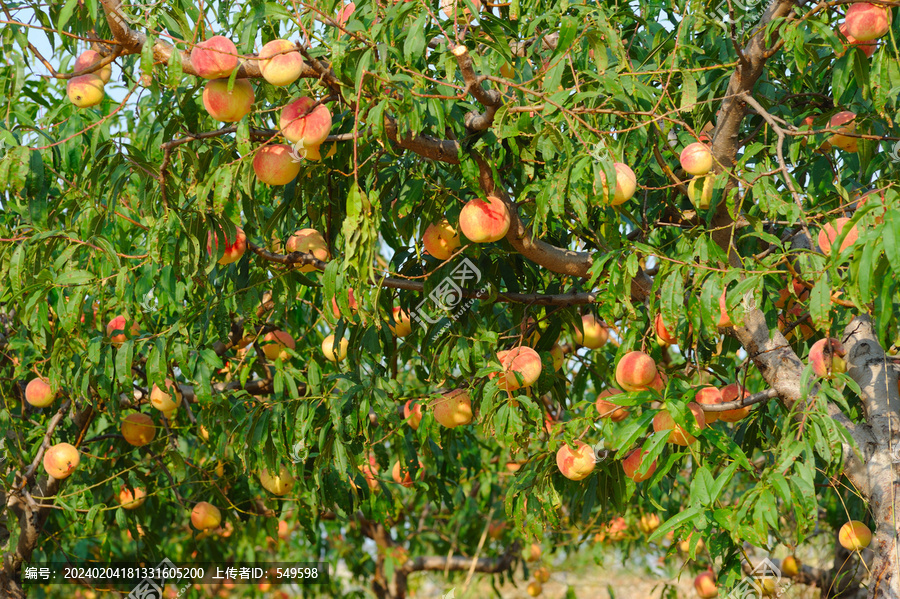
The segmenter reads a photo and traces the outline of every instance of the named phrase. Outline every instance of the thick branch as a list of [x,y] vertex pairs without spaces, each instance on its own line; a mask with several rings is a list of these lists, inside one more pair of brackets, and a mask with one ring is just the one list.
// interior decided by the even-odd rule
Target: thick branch
[[469,129],[475,131],[482,131],[488,129],[492,125],[494,116],[497,110],[503,103],[502,95],[496,90],[486,90],[474,70],[473,62],[467,48],[463,45],[458,45],[452,51],[457,60],[461,73],[466,84],[466,90],[479,102],[485,107],[485,113],[469,112],[465,117],[465,126]]

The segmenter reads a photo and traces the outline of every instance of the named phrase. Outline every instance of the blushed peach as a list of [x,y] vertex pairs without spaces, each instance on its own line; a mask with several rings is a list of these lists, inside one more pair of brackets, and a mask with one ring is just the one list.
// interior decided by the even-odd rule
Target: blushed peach
[[[312,254],[317,259],[321,261],[327,261],[331,258],[327,243],[321,233],[312,228],[305,228],[295,232],[287,241],[284,248],[288,252],[300,252]],[[312,265],[304,265],[296,269],[304,273],[316,271],[316,267]]]
[[624,355],[616,365],[615,376],[617,382],[624,391],[637,391],[646,389],[654,380],[657,376],[656,363],[649,355],[639,351],[633,351]]
[[[410,488],[414,485],[414,481],[411,476],[410,469],[406,463],[402,464],[398,461],[394,463],[392,470],[392,478],[396,483],[401,485],[406,488]],[[423,463],[419,460],[418,465],[418,479],[421,480],[424,478],[425,468]]]
[[576,441],[574,450],[566,444],[559,448],[556,455],[556,460],[558,468],[563,475],[573,481],[579,481],[588,477],[594,470],[596,459],[593,448],[582,441]]
[[413,400],[407,400],[404,406],[403,414],[406,421],[413,430],[417,430],[421,422],[423,416],[422,405],[418,402],[413,403]]
[[853,153],[858,152],[858,142],[859,138],[848,135],[856,132],[855,113],[848,111],[843,111],[834,115],[829,121],[828,128],[838,131],[828,139],[827,143],[848,152]]
[[434,400],[431,406],[435,419],[443,426],[447,428],[454,428],[458,426],[469,424],[472,421],[473,415],[471,403],[468,392],[462,389],[456,389],[445,393],[441,397]]
[[539,379],[542,369],[541,359],[538,353],[528,346],[519,346],[510,350],[498,352],[497,356],[503,369],[497,387],[511,391],[532,386]]
[[601,418],[608,418],[614,422],[619,422],[626,418],[629,413],[628,409],[605,399],[623,393],[617,389],[608,389],[601,392],[598,396],[595,402],[595,406]]
[[819,249],[826,255],[830,255],[832,250],[833,245],[842,233],[846,233],[839,249],[839,253],[841,253],[854,244],[858,239],[858,230],[856,225],[849,227],[850,218],[842,217],[837,219],[832,223],[827,223],[819,232],[817,238]]
[[255,153],[253,161],[253,169],[258,180],[265,184],[277,186],[286,185],[295,179],[299,173],[301,167],[299,162],[295,161],[292,155],[290,146],[283,144],[276,144],[262,147]]
[[44,468],[47,474],[58,480],[64,479],[71,475],[80,463],[80,453],[75,447],[68,443],[59,443],[48,448],[44,455],[42,462]]
[[141,447],[151,442],[155,437],[156,433],[156,429],[152,419],[149,415],[141,413],[133,413],[126,416],[121,425],[121,432],[126,441],[130,444],[136,447]]
[[839,532],[839,543],[846,549],[853,551],[857,551],[866,548],[871,543],[872,535],[871,530],[863,523],[859,521],[850,521],[842,526]]
[[66,88],[68,98],[76,107],[83,108],[94,106],[100,103],[104,96],[104,84],[102,79],[96,74],[91,73],[84,75],[78,76],[68,80]]
[[393,323],[389,323],[389,327],[395,336],[402,338],[412,333],[412,327],[410,317],[400,306],[392,308],[392,315]]
[[656,459],[649,465],[646,473],[642,475],[638,473],[643,468],[644,457],[647,453],[642,448],[637,448],[631,452],[622,462],[623,469],[626,476],[636,482],[642,482],[650,478],[656,470],[657,464]]
[[323,104],[318,104],[310,97],[299,97],[283,107],[280,117],[279,126],[285,138],[294,143],[302,142],[304,148],[318,146],[326,139],[330,132],[332,124],[332,117],[328,108]]
[[472,199],[461,210],[459,218],[459,230],[471,241],[477,243],[488,243],[497,241],[504,238],[510,226],[510,216],[506,205],[501,198],[489,195],[486,201],[479,198]]
[[286,349],[295,349],[296,343],[293,337],[285,331],[281,330],[275,330],[265,334],[261,340],[260,346],[265,356],[272,361],[279,359],[284,360],[288,360],[290,356]]
[[874,40],[883,36],[890,30],[891,22],[891,12],[889,7],[863,2],[854,2],[847,10],[844,22],[847,32],[857,40],[864,42]]
[[[699,390],[695,397],[695,401],[702,406],[703,405],[715,405],[723,403],[723,398],[720,390],[712,386],[708,386]],[[719,419],[719,412],[711,411],[705,411],[704,416],[707,424],[711,424]]]
[[[614,206],[620,205],[632,198],[637,188],[636,177],[632,169],[627,165],[620,162],[614,163],[616,183],[613,194],[613,198],[610,204]],[[608,189],[605,175],[601,170],[600,175],[602,186],[604,202],[608,197]]]
[[[736,382],[725,386],[721,389],[722,403],[730,403],[752,395]],[[718,415],[719,420],[732,423],[737,422],[749,415],[751,409],[750,405],[745,407],[719,412]]]
[[322,352],[326,359],[336,363],[342,361],[346,358],[349,345],[349,340],[343,337],[338,344],[335,344],[335,334],[330,334],[322,341]]
[[[89,49],[80,54],[74,64],[73,71],[78,72],[92,67],[102,62],[103,58],[100,54],[93,50]],[[111,64],[107,64],[89,74],[98,75],[104,84],[109,82],[111,75]]]
[[[653,428],[656,433],[662,430],[671,431],[667,442],[682,446],[686,446],[694,443],[696,438],[675,422],[668,410],[662,409],[654,416],[653,423]],[[706,427],[706,421],[704,413],[702,409],[698,404],[691,402],[688,406],[700,431]]]
[[608,340],[609,335],[607,327],[602,321],[592,314],[587,314],[582,316],[581,328],[576,327],[573,333],[573,337],[576,343],[590,349],[598,349],[604,346]]
[[428,226],[423,235],[423,244],[426,252],[433,257],[439,260],[446,260],[450,258],[455,250],[460,246],[460,238],[458,233],[449,223],[445,218],[442,221]]
[[[243,230],[237,226],[234,240],[229,240],[226,235],[224,242],[224,251],[222,256],[218,261],[218,265],[226,265],[239,261],[247,249],[247,238]],[[209,256],[217,255],[219,242],[218,234],[214,235],[213,231],[208,232],[207,249]]]
[[283,39],[276,39],[265,44],[258,54],[260,72],[268,83],[277,86],[286,86],[297,80],[303,72],[305,65],[302,57],[293,43]]
[[126,331],[130,332],[130,336],[135,336],[140,333],[140,329],[137,323],[132,321],[130,328],[126,329],[126,319],[124,315],[118,315],[111,320],[107,326],[107,334],[110,338],[111,344],[117,347],[122,345],[128,337]]
[[713,159],[711,152],[707,145],[699,142],[694,142],[685,147],[680,155],[680,163],[685,172],[695,176],[704,175],[712,169]]
[[255,97],[252,84],[246,79],[235,79],[232,90],[228,90],[228,79],[216,79],[207,82],[202,95],[204,107],[213,118],[221,122],[237,122],[250,113]]
[[202,501],[196,504],[192,510],[191,515],[191,522],[193,526],[199,530],[207,530],[217,528],[221,523],[222,518],[220,510],[208,502]]
[[195,45],[190,52],[191,63],[198,76],[207,79],[214,79],[229,78],[232,72],[238,65],[237,49],[232,41],[220,35],[217,35]]
[[52,404],[55,399],[56,395],[53,391],[49,383],[43,378],[33,378],[27,385],[25,389],[25,398],[26,402],[35,407],[43,408]]
[[831,379],[836,374],[842,373],[846,372],[845,350],[839,340],[834,338],[817,340],[810,349],[808,360],[816,375],[823,378]]
[[668,329],[665,324],[661,313],[658,312],[654,320],[654,326],[657,342],[661,345],[673,345],[677,343],[677,339]]
[[135,487],[133,491],[124,485],[123,484],[117,495],[117,500],[119,504],[123,509],[130,510],[136,509],[142,505],[146,499],[146,491],[140,487]]

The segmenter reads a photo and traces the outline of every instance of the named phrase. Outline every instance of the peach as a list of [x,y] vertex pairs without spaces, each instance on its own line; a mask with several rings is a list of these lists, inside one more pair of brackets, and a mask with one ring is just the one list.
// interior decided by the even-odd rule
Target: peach
[[500,351],[497,355],[503,369],[498,385],[499,388],[511,391],[532,386],[539,379],[542,369],[541,358],[535,350],[526,346],[520,346],[507,351]]
[[328,108],[323,104],[316,105],[316,101],[308,97],[299,97],[283,107],[280,117],[279,126],[285,138],[295,144],[302,141],[302,147],[307,148],[320,145],[327,137],[330,132],[332,124],[332,117]]
[[258,54],[259,68],[261,73],[267,82],[276,86],[286,86],[297,80],[303,72],[305,65],[302,57],[293,43],[283,39],[276,39],[265,44]]
[[[330,254],[327,243],[321,233],[312,228],[305,228],[295,232],[287,241],[284,249],[289,252],[300,252],[312,254],[317,259],[321,261],[326,261],[330,259]],[[298,271],[306,273],[317,270],[315,266],[311,265],[299,266]]]
[[228,78],[238,65],[237,49],[232,41],[222,36],[217,35],[197,44],[192,48],[190,56],[192,66],[199,77],[206,79],[215,79]]
[[327,335],[322,343],[322,352],[326,359],[336,363],[344,360],[347,355],[349,344],[349,340],[345,338],[342,338],[336,347],[334,334]]
[[846,12],[844,24],[849,35],[862,42],[874,40],[883,36],[890,30],[892,14],[889,7],[862,2],[852,3]]
[[838,29],[839,31],[847,40],[844,44],[845,49],[854,46],[860,48],[867,58],[871,58],[877,50],[877,43],[873,41],[861,41],[852,36],[848,31],[846,23],[841,23]]
[[[128,338],[125,333],[126,329],[126,318],[122,315],[118,315],[111,320],[107,325],[107,334],[110,338],[111,344],[118,347]],[[135,336],[139,334],[140,330],[136,322],[132,322],[130,328],[129,327],[130,336]],[[117,331],[121,331],[117,334],[112,334]]]
[[410,318],[407,312],[399,307],[394,307],[392,310],[392,318],[393,324],[388,325],[393,334],[398,337],[405,337],[412,333],[412,327]]
[[286,466],[282,464],[277,473],[274,474],[267,469],[261,470],[259,474],[260,483],[265,489],[274,495],[279,496],[285,495],[291,491],[294,485],[295,480],[291,472]]
[[858,230],[856,226],[848,227],[850,219],[842,217],[837,219],[832,223],[827,223],[818,233],[817,239],[820,250],[826,255],[830,255],[833,245],[837,239],[842,233],[846,233],[839,249],[839,253],[843,252],[854,244],[858,239]]
[[718,597],[718,593],[715,576],[712,571],[708,570],[698,575],[695,579],[694,584],[698,596],[702,599],[713,599]]
[[443,261],[449,259],[452,255],[455,249],[460,246],[460,238],[458,232],[452,228],[447,220],[443,219],[442,221],[428,226],[423,235],[423,244],[426,252],[433,257]]
[[280,540],[287,540],[290,535],[290,527],[288,523],[284,520],[279,520],[278,526],[278,530],[277,534]]
[[[394,463],[392,470],[392,478],[396,483],[408,488],[412,487],[414,483],[410,473],[410,467],[406,464],[402,464],[398,461]],[[424,465],[420,460],[418,463],[418,477],[420,481],[424,478]]]
[[623,517],[616,517],[607,524],[606,531],[608,538],[612,541],[619,541],[626,538],[628,526]]
[[[695,401],[702,406],[703,405],[714,405],[723,403],[723,398],[720,390],[711,386],[700,389],[695,396]],[[703,413],[707,424],[711,424],[719,419],[719,412],[711,411]]]
[[720,328],[726,328],[733,327],[734,325],[729,316],[727,311],[726,292],[728,290],[723,290],[722,294],[719,299],[720,317],[717,326]]
[[[348,304],[351,312],[356,312],[358,309],[358,304],[355,298],[354,293],[352,288],[347,290]],[[336,318],[340,318],[341,314],[340,309],[336,300],[336,297],[332,297],[332,311]]]
[[456,389],[445,393],[439,398],[433,401],[431,406],[433,411],[434,417],[442,426],[449,428],[454,428],[461,425],[469,424],[473,418],[472,406],[468,392],[462,389]]
[[475,243],[488,243],[498,241],[504,238],[510,226],[510,216],[506,205],[501,198],[489,195],[486,201],[479,198],[472,199],[461,210],[459,218],[459,228],[466,238]]
[[619,422],[627,417],[629,413],[628,409],[609,401],[602,399],[608,397],[623,393],[617,389],[608,389],[601,392],[598,396],[595,402],[595,406],[601,418],[608,418],[614,422]]
[[250,112],[255,96],[252,84],[246,79],[236,79],[230,92],[228,88],[228,79],[216,79],[208,82],[205,87],[202,96],[204,107],[213,118],[221,122],[236,122],[240,120]]
[[80,453],[75,447],[68,443],[59,443],[48,448],[44,455],[42,463],[47,474],[56,479],[61,480],[66,478],[71,475],[78,466],[80,462]]
[[848,152],[854,153],[858,151],[858,138],[847,135],[856,132],[856,124],[854,121],[856,114],[850,111],[843,111],[834,115],[829,122],[828,128],[832,129],[836,129],[837,132],[826,141],[831,145]]
[[661,345],[673,345],[677,343],[677,338],[671,334],[663,321],[662,314],[658,312],[654,320],[654,327],[656,334],[656,340]]
[[650,535],[661,525],[661,519],[657,514],[653,513],[648,515],[646,514],[642,515],[638,524],[638,528],[645,534]]
[[537,581],[532,581],[527,585],[526,590],[527,594],[531,597],[537,597],[542,594],[543,589],[541,583]]
[[[653,428],[656,433],[662,430],[667,430],[671,431],[667,442],[677,445],[684,446],[693,444],[697,439],[679,425],[677,425],[671,415],[666,409],[662,409],[653,417]],[[706,421],[704,413],[702,409],[698,404],[691,402],[688,406],[695,419],[697,426],[701,430],[706,427]]]
[[123,509],[130,510],[136,509],[142,505],[146,499],[146,491],[140,487],[135,487],[133,491],[124,485],[123,484],[117,496],[118,502]]
[[[637,188],[636,177],[632,169],[627,165],[617,161],[614,165],[616,182],[611,205],[615,206],[620,205],[632,198]],[[605,202],[608,197],[608,189],[605,175],[601,170],[600,177],[603,187],[603,201]]]
[[283,144],[276,144],[261,147],[256,153],[252,163],[257,179],[262,183],[275,186],[285,185],[294,180],[301,170],[300,163],[293,159],[290,146]]
[[696,209],[701,210],[709,209],[712,201],[715,181],[713,176],[707,175],[692,178],[688,185],[688,195],[689,199]]
[[49,406],[54,402],[56,395],[47,381],[42,378],[35,378],[28,383],[25,389],[25,398],[26,402],[35,407],[41,408]]
[[536,543],[532,543],[527,549],[527,553],[523,548],[523,555],[524,559],[528,562],[532,562],[540,560],[542,553],[542,548],[540,544]]
[[800,571],[800,562],[795,556],[789,555],[782,560],[781,567],[781,573],[789,577],[793,577],[798,575]]
[[[92,67],[102,62],[103,58],[100,54],[93,50],[86,50],[78,57],[74,64],[73,71],[78,72]],[[107,64],[90,74],[98,75],[104,84],[109,82],[111,75],[111,64]]]
[[92,73],[84,75],[78,76],[68,80],[66,85],[67,97],[76,107],[83,108],[95,106],[102,101],[104,94],[104,83],[100,76]]
[[417,430],[421,422],[423,416],[422,405],[418,402],[413,403],[413,400],[408,400],[404,406],[403,414],[407,422],[413,430]]
[[338,12],[336,17],[336,21],[340,27],[344,27],[354,12],[356,7],[354,2],[350,2],[341,8]]
[[301,153],[302,157],[308,160],[317,162],[322,160],[322,150],[323,146],[327,146],[327,150],[325,153],[325,158],[329,158],[335,155],[337,144],[335,143],[331,143],[329,144],[320,144],[320,145],[304,147]]
[[165,391],[154,384],[149,395],[149,399],[152,406],[157,409],[164,412],[174,410],[180,406],[182,402],[182,394],[178,386],[172,380],[167,378],[164,383]]
[[222,518],[221,513],[217,507],[205,501],[201,501],[196,504],[192,510],[191,515],[191,522],[194,527],[199,530],[207,530],[214,529],[220,526]]
[[294,350],[296,346],[295,340],[290,334],[282,330],[276,330],[270,332],[263,336],[260,345],[265,356],[272,361],[279,359],[286,360],[290,357],[286,349]]
[[[378,480],[379,468],[375,456],[369,455],[366,463],[360,464],[357,468],[363,475],[370,490],[374,492],[379,490],[380,486]],[[356,489],[356,486],[351,479],[351,485]]]
[[839,542],[846,550],[855,551],[866,548],[870,544],[872,537],[871,530],[863,523],[859,521],[850,521],[842,526],[839,532]]
[[808,360],[816,375],[823,378],[832,379],[834,374],[842,373],[846,372],[845,352],[843,347],[839,340],[834,338],[816,340],[810,350]]
[[668,380],[667,376],[663,373],[657,373],[657,374],[653,381],[648,387],[656,391],[661,395],[664,393]]
[[[721,389],[722,403],[729,403],[752,395],[739,384],[733,383],[726,386]],[[725,422],[737,422],[749,415],[751,409],[750,405],[745,407],[729,410],[718,413],[718,419]]]
[[126,416],[121,426],[121,432],[127,442],[136,447],[141,447],[151,442],[155,437],[156,433],[156,429],[152,419],[149,415],[141,413],[133,413]]
[[581,329],[576,328],[573,333],[573,337],[576,343],[590,349],[598,349],[605,345],[609,336],[608,330],[604,323],[592,314],[582,315],[582,324]]
[[694,142],[685,147],[680,155],[680,163],[685,172],[695,176],[704,175],[712,169],[713,163],[713,157],[707,145],[699,142]]
[[[226,237],[224,244],[224,251],[222,257],[218,259],[218,264],[222,265],[226,265],[239,261],[247,249],[247,239],[245,234],[241,228],[237,226],[234,240],[230,240]],[[208,234],[207,249],[210,256],[217,255],[218,251],[219,239],[217,233],[215,236],[211,230]]]
[[567,478],[574,481],[579,481],[588,477],[594,470],[596,459],[594,451],[592,447],[581,441],[576,441],[574,450],[566,444],[559,448],[556,455],[556,460],[558,468],[563,475]]
[[650,478],[656,470],[657,464],[656,459],[650,464],[645,474],[639,474],[644,464],[644,456],[647,452],[639,448],[632,451],[622,462],[623,469],[626,476],[636,482],[642,482]]
[[553,366],[555,371],[559,371],[563,367],[564,363],[564,352],[562,347],[557,343],[551,348],[550,352],[552,359]]
[[615,376],[617,382],[624,391],[637,391],[646,389],[657,378],[656,362],[648,355],[639,351],[633,351],[624,355],[616,365]]

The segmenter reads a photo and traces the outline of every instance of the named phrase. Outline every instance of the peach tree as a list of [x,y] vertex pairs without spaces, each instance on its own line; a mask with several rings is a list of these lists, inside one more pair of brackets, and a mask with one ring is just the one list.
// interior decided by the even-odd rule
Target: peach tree
[[[447,574],[447,587],[469,588],[474,573],[539,592],[547,573],[533,563],[613,541],[640,552],[649,543],[693,579],[699,596],[722,596],[744,585],[765,556],[780,576],[752,579],[762,592],[777,594],[789,584],[819,587],[823,597],[900,597],[896,478],[900,449],[896,306],[900,265],[900,130],[896,121],[900,75],[892,2],[619,3],[441,1],[137,3],[68,0],[46,4],[4,2],[0,184],[0,554],[0,595],[72,596],[67,587],[28,585],[21,573],[32,562],[323,562],[350,572],[306,591],[323,596],[408,597],[426,570]],[[218,596],[290,596],[287,588],[200,586]],[[803,564],[793,555],[810,546],[830,548],[833,564]]]

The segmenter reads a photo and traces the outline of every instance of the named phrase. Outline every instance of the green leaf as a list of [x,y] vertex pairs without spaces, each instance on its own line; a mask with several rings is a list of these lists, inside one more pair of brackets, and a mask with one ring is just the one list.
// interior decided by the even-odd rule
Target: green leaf
[[61,9],[57,23],[57,28],[60,30],[65,30],[65,27],[73,14],[78,4],[78,0],[67,0]]

